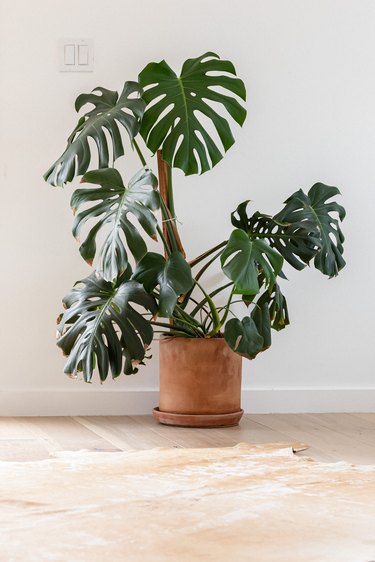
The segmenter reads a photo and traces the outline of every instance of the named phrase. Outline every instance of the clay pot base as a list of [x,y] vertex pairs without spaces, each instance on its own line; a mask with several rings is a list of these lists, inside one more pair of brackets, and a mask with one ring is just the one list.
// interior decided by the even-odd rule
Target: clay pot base
[[227,427],[238,425],[241,418],[244,412],[243,409],[236,412],[224,414],[181,414],[165,412],[160,411],[158,407],[153,409],[153,415],[159,423],[167,425],[182,427],[204,428]]

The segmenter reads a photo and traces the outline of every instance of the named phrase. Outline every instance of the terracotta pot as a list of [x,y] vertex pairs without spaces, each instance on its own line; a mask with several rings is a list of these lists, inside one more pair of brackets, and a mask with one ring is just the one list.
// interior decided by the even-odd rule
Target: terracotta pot
[[233,352],[223,338],[207,339],[201,339],[165,337],[160,340],[160,395],[159,408],[154,409],[154,415],[159,422],[164,424],[191,427],[216,427],[237,425],[243,413],[241,406],[241,387],[242,357]]

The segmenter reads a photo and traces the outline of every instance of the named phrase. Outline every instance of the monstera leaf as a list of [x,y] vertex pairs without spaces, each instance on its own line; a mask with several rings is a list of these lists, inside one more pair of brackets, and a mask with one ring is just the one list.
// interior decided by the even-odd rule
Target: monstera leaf
[[318,252],[321,246],[320,233],[318,226],[315,221],[307,220],[289,223],[285,222],[281,222],[270,216],[256,212],[252,216],[248,216],[246,209],[249,201],[245,201],[238,206],[235,212],[231,213],[231,221],[234,226],[243,230],[248,233],[253,237],[266,238],[271,246],[277,250],[289,264],[298,270],[302,270]]
[[267,302],[259,303],[259,300],[251,313],[251,317],[254,322],[258,332],[263,339],[263,343],[260,351],[264,351],[271,346],[271,321],[269,308]]
[[235,286],[233,292],[237,294],[250,295],[256,295],[259,291],[259,273],[263,274],[266,283],[269,287],[275,283],[276,276],[280,273],[283,263],[283,259],[280,254],[271,248],[266,241],[258,239],[253,240],[242,230],[236,229],[232,233],[226,246],[221,255],[221,261],[222,269],[226,276],[234,282]]
[[264,338],[259,334],[255,321],[250,317],[246,317],[241,321],[236,318],[230,319],[225,326],[224,336],[226,341],[232,350],[241,355],[249,359],[253,359],[264,347]]
[[339,220],[331,216],[331,213],[336,213],[341,221],[345,218],[345,212],[344,208],[335,202],[327,202],[327,200],[340,193],[336,187],[330,186],[321,183],[317,183],[312,186],[307,195],[301,190],[297,191],[285,201],[285,206],[283,210],[273,217],[275,221],[296,225],[301,228],[308,224],[307,229],[311,230],[311,225],[315,225],[318,233],[319,243],[317,251],[314,258],[314,264],[316,268],[326,275],[330,277],[336,276],[341,269],[345,266],[345,260],[342,258],[344,237],[340,228]]
[[58,345],[69,358],[65,368],[66,373],[73,376],[82,371],[85,382],[90,382],[96,365],[102,382],[106,379],[110,368],[113,377],[119,376],[124,368],[125,375],[137,372],[136,366],[145,358],[145,352],[154,337],[151,325],[131,304],[139,305],[154,315],[157,307],[154,300],[143,288],[140,284],[132,280],[124,280],[116,286],[94,273],[80,282],[63,299],[65,311],[58,320]]
[[[108,167],[110,158],[110,150],[106,136],[105,130],[109,133],[112,143],[112,160],[114,161],[124,154],[124,150],[120,131],[119,124],[125,128],[131,140],[137,135],[145,106],[145,102],[140,98],[142,90],[138,82],[126,82],[120,97],[117,92],[98,87],[88,94],[82,94],[76,99],[75,106],[77,112],[87,103],[93,104],[95,108],[82,115],[76,127],[68,139],[67,147],[61,156],[47,171],[44,175],[45,180],[52,185],[62,186],[67,182],[72,181],[75,176],[84,174],[90,166],[91,154],[88,140],[90,136],[96,143],[99,160],[99,168]],[[129,97],[135,94],[137,97]]]
[[[139,75],[139,82],[145,88],[149,87],[142,96],[148,105],[142,121],[141,133],[149,149],[153,152],[162,147],[163,158],[169,165],[181,169],[188,175],[207,171],[221,160],[222,153],[202,122],[200,115],[209,120],[216,131],[226,152],[234,142],[229,123],[206,101],[220,104],[239,125],[243,124],[247,112],[234,97],[228,94],[232,93],[244,100],[247,98],[243,82],[235,76],[235,70],[232,62],[221,60],[215,53],[209,52],[197,58],[187,60],[184,64],[179,78],[164,60],[159,63],[149,63]],[[220,91],[215,90],[219,86]],[[222,93],[223,88],[226,93]]]
[[180,252],[174,250],[166,261],[162,255],[151,252],[147,253],[138,265],[134,273],[133,278],[143,284],[146,290],[150,292],[158,285],[160,285],[159,306],[159,315],[165,317],[171,317],[175,308],[177,302],[178,296],[186,292],[192,287],[193,283],[190,267]]
[[278,331],[282,330],[290,323],[289,320],[288,309],[286,300],[277,282],[275,283],[272,288],[268,289],[257,299],[256,306],[252,314],[254,321],[256,316],[259,316],[259,312],[256,312],[256,307],[264,311],[267,306],[269,313],[270,327]]
[[128,248],[138,262],[147,253],[147,247],[143,239],[134,225],[129,219],[129,215],[135,217],[145,232],[151,237],[156,239],[156,229],[157,221],[152,211],[159,208],[159,195],[157,191],[157,179],[149,169],[145,168],[139,171],[130,181],[128,187],[124,185],[121,176],[117,170],[112,168],[87,172],[80,181],[98,185],[101,187],[75,190],[71,200],[71,205],[74,211],[84,205],[91,205],[76,215],[73,226],[73,236],[78,237],[82,227],[88,220],[94,220],[95,224],[80,247],[80,252],[83,258],[91,264],[96,254],[96,237],[103,227],[108,227],[109,231],[100,252],[100,267],[106,280],[112,281],[125,270],[128,264],[127,252],[121,235],[124,235]]
[[319,229],[316,223],[308,220],[300,222],[285,223],[278,221],[271,217],[257,212],[252,216],[251,220],[250,229],[253,234],[266,238],[272,247],[278,251],[288,263],[298,270],[304,269],[316,255],[319,251],[321,247],[321,242]]

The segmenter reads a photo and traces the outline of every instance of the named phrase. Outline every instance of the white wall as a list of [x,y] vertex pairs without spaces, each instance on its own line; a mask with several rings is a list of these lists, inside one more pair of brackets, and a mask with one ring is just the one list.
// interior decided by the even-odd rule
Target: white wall
[[[275,334],[273,348],[253,362],[244,364],[245,407],[260,411],[289,411],[372,410],[375,402],[373,316],[374,238],[375,86],[375,2],[371,0],[235,0],[191,0],[187,3],[174,0],[112,0],[108,4],[94,0],[2,0],[0,4],[0,113],[1,219],[0,223],[1,297],[1,324],[0,415],[147,412],[157,400],[157,347],[154,361],[138,375],[99,386],[70,381],[62,373],[64,361],[54,343],[54,324],[62,297],[75,281],[89,272],[70,233],[72,219],[68,203],[73,189],[52,188],[43,182],[42,173],[63,150],[65,139],[75,123],[74,98],[98,85],[120,90],[125,79],[134,79],[146,63],[164,58],[176,69],[187,58],[212,50],[233,61],[248,90],[248,119],[243,129],[236,132],[237,143],[214,170],[201,177],[184,178],[177,173],[177,206],[185,244],[191,257],[223,239],[230,231],[229,213],[244,199],[251,198],[262,212],[276,212],[285,198],[298,188],[308,189],[316,180],[340,187],[348,215],[343,227],[347,238],[345,255],[348,265],[337,280],[328,280],[311,269],[300,273],[288,270],[290,281],[285,288],[293,324],[281,334]],[[95,72],[69,74],[58,72],[57,40],[61,36],[95,38]]]

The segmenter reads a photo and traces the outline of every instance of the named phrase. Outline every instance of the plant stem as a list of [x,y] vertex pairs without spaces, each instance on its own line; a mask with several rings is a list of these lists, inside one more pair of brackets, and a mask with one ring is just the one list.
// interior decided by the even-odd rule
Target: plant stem
[[167,241],[162,230],[158,224],[157,224],[156,228],[159,235],[163,243],[166,255],[169,256],[171,252]]
[[133,145],[136,150],[137,153],[141,161],[143,166],[147,166],[147,163],[142,153],[138,144],[134,138],[133,141]]
[[173,183],[172,178],[172,170],[171,166],[168,165],[168,206],[173,219],[176,219],[176,215],[175,211],[174,200]]
[[197,328],[201,328],[201,326],[199,322],[192,316],[183,309],[180,305],[176,304],[176,305],[175,309],[180,316],[187,322],[192,326],[196,327]]
[[208,337],[211,337],[217,334],[220,329],[221,325],[220,324],[220,318],[215,305],[213,301],[200,284],[195,280],[194,280],[196,285],[198,286],[204,295],[206,299],[210,309],[212,317],[213,323],[213,329],[208,335]]
[[225,307],[225,311],[222,317],[221,322],[221,326],[219,327],[223,326],[226,321],[228,314],[230,310],[231,301],[233,296],[233,288],[232,291],[230,293],[228,301]]
[[170,186],[168,181],[172,181],[172,172],[169,165],[162,157],[162,151],[158,149],[157,154],[160,198],[162,202],[161,204],[164,221],[163,222],[163,232],[171,248],[180,251],[184,257],[186,255],[180,239],[178,231],[176,226],[174,205],[173,200],[173,190],[172,183]]
[[172,324],[175,326],[180,324],[181,323],[187,326],[196,336],[197,337],[204,337],[204,333],[203,329],[199,327],[200,328],[197,327],[193,324],[179,317],[173,317],[173,319],[178,323],[176,324]]
[[195,276],[195,277],[198,281],[200,278],[204,273],[210,266],[221,254],[222,253],[221,250],[211,258],[201,269]]
[[[233,285],[233,281],[228,283],[218,288],[209,294],[209,297],[212,298],[218,294],[218,293],[232,285]],[[201,302],[197,304],[197,305],[190,314],[193,318],[194,317],[196,313],[200,310],[207,301],[206,297]]]
[[208,250],[196,258],[189,262],[189,266],[193,267],[207,257],[216,251],[222,248],[226,245],[228,241],[227,240]]
[[162,197],[160,197],[162,217],[163,217],[163,231],[164,235],[166,234],[165,238],[168,242],[168,246],[172,250],[176,251],[179,250],[179,245],[177,240],[175,234],[172,223],[170,219],[170,214]]
[[203,310],[206,314],[206,315],[210,313],[209,312],[205,306],[200,303],[195,299],[190,296],[189,299],[190,302],[191,300],[194,304],[199,305],[199,308]]
[[[192,331],[188,330],[183,327],[175,328],[174,329],[173,324],[169,324],[157,321],[150,321],[150,324],[156,326],[164,328],[170,332],[177,331],[184,334],[188,337],[192,335]],[[194,334],[193,332],[193,336],[194,338]]]
[[[203,266],[195,276],[195,279],[198,281],[204,273],[210,266],[221,254],[221,248],[220,251]],[[194,290],[195,286],[193,284],[193,286],[184,296],[184,298],[182,302],[182,307],[186,307],[186,306],[191,298],[191,296]],[[204,259],[202,256],[208,257],[211,254],[217,249],[221,246],[221,244],[208,251],[200,257]],[[197,258],[194,260],[196,264],[198,263]],[[190,266],[192,267],[192,262],[190,262]]]

